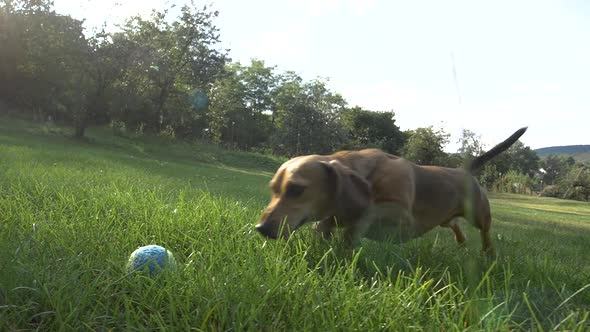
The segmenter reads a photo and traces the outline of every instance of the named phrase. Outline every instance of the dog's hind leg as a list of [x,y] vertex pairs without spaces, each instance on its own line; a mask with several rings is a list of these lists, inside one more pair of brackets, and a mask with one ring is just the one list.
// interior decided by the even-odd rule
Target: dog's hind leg
[[495,253],[491,237],[491,221],[492,223],[490,208],[489,203],[487,199],[480,201],[480,206],[477,207],[473,220],[472,220],[475,227],[479,229],[482,243],[482,254],[493,256],[495,255]]
[[493,256],[495,255],[495,251],[493,245],[490,233],[491,220],[491,216],[489,214],[486,216],[484,216],[482,221],[477,223],[476,226],[481,224],[480,231],[481,238],[482,244],[482,254]]
[[494,256],[495,254],[491,237],[491,222],[492,224],[490,203],[484,190],[474,181],[467,185],[471,185],[470,192],[471,194],[466,197],[463,208],[463,216],[470,223],[478,229],[479,229],[482,243],[482,254],[490,256]]
[[451,229],[455,235],[455,239],[459,246],[464,246],[465,244],[466,239],[465,235],[459,225],[457,219],[453,219],[447,223],[443,225],[443,227],[447,227]]
[[[475,227],[479,229],[482,243],[482,253],[487,255],[494,256],[495,254],[490,232],[491,224],[491,217],[489,213],[487,215],[477,216],[471,222]],[[464,243],[466,239],[464,234],[457,222],[458,221],[453,220],[447,224],[441,226],[450,228],[454,232],[456,241],[460,246],[464,246]]]

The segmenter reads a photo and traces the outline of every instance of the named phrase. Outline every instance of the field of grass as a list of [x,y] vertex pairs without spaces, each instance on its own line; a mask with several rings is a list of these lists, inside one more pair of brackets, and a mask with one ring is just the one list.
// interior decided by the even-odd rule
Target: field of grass
[[[468,238],[467,249],[458,249],[449,230],[441,228],[403,246],[366,241],[355,255],[343,252],[336,243],[326,243],[315,238],[307,227],[287,241],[267,241],[252,230],[268,197],[267,182],[281,160],[266,156],[219,150],[211,146],[169,142],[149,137],[130,138],[113,137],[107,129],[90,130],[87,141],[75,141],[63,135],[63,129],[0,118],[0,331],[24,330],[266,330],[323,331],[426,330],[431,331],[468,330],[590,330],[590,203],[512,195],[492,195],[494,241],[498,252],[497,261],[481,258],[478,232],[463,222]],[[129,254],[140,245],[161,244],[173,252],[180,266],[177,272],[157,281],[124,271]]]

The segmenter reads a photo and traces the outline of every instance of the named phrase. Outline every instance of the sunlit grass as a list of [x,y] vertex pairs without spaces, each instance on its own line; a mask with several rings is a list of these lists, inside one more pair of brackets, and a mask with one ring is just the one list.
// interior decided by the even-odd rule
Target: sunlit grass
[[[479,255],[479,234],[464,222],[468,237],[467,249],[457,248],[449,231],[441,228],[403,246],[365,241],[360,251],[352,255],[335,243],[328,244],[315,238],[307,227],[286,242],[266,241],[252,230],[268,196],[266,184],[281,159],[219,150],[214,147],[184,143],[174,145],[152,138],[118,139],[104,130],[91,131],[89,141],[78,142],[63,136],[62,128],[45,128],[24,122],[10,122],[3,119],[0,123],[0,330],[34,329],[45,330],[156,330],[310,330],[325,331],[348,330],[527,330],[531,329],[586,330],[590,327],[590,269],[587,253],[590,236],[590,204],[512,195],[492,195],[494,240],[499,254],[497,260],[486,260]],[[173,251],[181,268],[164,281],[126,274],[125,263],[130,253],[140,245],[160,244]]]

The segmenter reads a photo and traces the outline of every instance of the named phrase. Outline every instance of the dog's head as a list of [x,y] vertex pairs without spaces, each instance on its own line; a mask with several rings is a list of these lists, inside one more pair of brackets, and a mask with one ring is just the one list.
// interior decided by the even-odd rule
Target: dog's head
[[370,203],[370,190],[368,182],[361,177],[355,172],[339,162],[323,156],[312,155],[299,157],[290,160],[283,164],[275,174],[269,185],[271,190],[271,199],[256,227],[259,232],[268,238],[288,238],[291,233],[308,221],[319,220],[332,216],[343,218],[358,218]]

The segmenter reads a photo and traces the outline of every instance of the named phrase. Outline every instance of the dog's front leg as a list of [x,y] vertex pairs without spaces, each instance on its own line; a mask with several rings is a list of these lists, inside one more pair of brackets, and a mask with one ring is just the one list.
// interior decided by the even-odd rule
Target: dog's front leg
[[335,217],[334,216],[330,216],[318,222],[317,222],[313,225],[313,229],[323,237],[324,239],[329,240],[331,237],[337,225],[337,222]]
[[415,237],[420,233],[417,228],[417,224],[413,216],[410,211],[399,204],[394,202],[384,202],[373,206],[371,213],[371,222],[365,222],[367,229],[363,235],[368,238],[379,241],[387,240],[396,243],[403,243]]
[[375,220],[373,215],[371,212],[367,211],[364,216],[355,221],[350,223],[346,225],[344,232],[344,239],[346,246],[351,248],[355,248],[359,245],[362,238],[366,236],[373,224]]
[[[364,237],[370,227],[370,220],[360,219],[352,223],[350,221],[340,226],[344,229],[343,238],[345,247],[352,249],[356,248],[360,243],[361,238]],[[312,228],[324,238],[322,239],[328,240],[331,238],[334,232],[339,225],[336,217],[332,216],[315,223]]]

